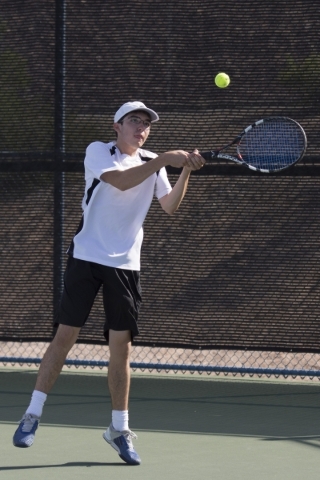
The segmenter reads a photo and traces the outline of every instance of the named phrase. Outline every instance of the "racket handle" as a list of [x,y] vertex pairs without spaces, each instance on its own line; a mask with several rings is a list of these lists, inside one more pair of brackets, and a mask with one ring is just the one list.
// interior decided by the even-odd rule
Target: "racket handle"
[[209,151],[205,152],[200,152],[200,154],[206,161],[210,161],[216,157],[219,152],[212,151]]

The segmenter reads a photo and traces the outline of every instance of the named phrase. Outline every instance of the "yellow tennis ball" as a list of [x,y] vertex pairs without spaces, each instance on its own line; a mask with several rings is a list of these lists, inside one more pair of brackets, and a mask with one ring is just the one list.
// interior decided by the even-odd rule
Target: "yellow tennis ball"
[[229,76],[225,73],[221,73],[223,72],[219,73],[218,73],[215,78],[215,84],[220,88],[225,88],[230,84],[230,80]]

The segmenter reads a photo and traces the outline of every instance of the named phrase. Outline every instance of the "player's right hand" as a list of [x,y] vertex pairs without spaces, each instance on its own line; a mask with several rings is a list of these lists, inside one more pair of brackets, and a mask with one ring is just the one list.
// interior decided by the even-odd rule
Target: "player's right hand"
[[188,157],[189,153],[185,151],[181,150],[175,150],[173,151],[169,151],[164,153],[160,155],[162,157],[160,158],[164,160],[165,165],[169,165],[175,168],[181,168],[187,166],[188,166]]

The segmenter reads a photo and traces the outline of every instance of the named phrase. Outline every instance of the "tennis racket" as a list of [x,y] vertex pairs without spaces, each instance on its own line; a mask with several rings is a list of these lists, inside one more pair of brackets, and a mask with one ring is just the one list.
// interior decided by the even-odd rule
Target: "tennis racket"
[[[249,126],[244,130],[229,144],[215,151],[200,152],[201,156],[208,162],[217,159],[229,160],[245,166],[252,170],[267,173],[277,172],[288,168],[296,163],[303,158],[307,148],[307,140],[305,132],[299,123],[287,117],[270,117],[258,121]],[[236,146],[236,156],[225,154],[220,152],[232,146]]]

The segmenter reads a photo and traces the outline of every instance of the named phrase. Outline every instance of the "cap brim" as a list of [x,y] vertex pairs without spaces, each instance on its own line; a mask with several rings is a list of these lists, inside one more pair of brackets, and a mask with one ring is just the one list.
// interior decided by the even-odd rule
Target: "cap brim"
[[130,111],[129,113],[132,113],[134,111],[144,111],[149,114],[150,118],[152,123],[158,121],[159,119],[159,117],[157,113],[151,109],[150,109],[146,107],[139,107],[135,109]]

